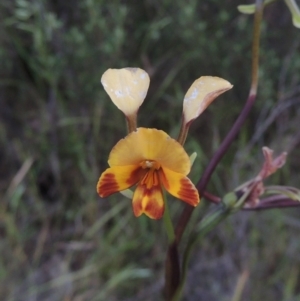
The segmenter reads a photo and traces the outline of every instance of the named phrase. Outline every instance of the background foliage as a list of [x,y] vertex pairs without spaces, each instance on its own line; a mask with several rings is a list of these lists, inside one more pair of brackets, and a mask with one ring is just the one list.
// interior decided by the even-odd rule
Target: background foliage
[[[104,201],[96,195],[95,186],[100,174],[107,166],[107,157],[111,148],[126,132],[122,114],[111,103],[98,80],[106,69],[133,66],[144,68],[151,76],[150,90],[139,115],[139,125],[147,127],[156,127],[177,136],[184,94],[193,81],[202,75],[222,76],[234,85],[234,89],[222,96],[193,124],[186,146],[188,152],[197,151],[198,155],[191,178],[197,182],[203,169],[236,118],[247,97],[250,81],[252,16],[241,15],[235,7],[241,3],[236,0],[220,1],[174,1],[164,0],[126,1],[84,0],[80,1],[34,0],[2,0],[0,6],[0,198],[0,300],[20,301],[103,300],[160,300],[163,280],[163,263],[167,244],[161,221],[155,222],[143,217],[137,219],[133,217],[129,200],[118,194]],[[244,287],[242,300],[300,300],[300,270],[299,209],[256,212],[240,212],[227,220],[207,237],[194,253],[185,292],[185,300],[236,300],[234,294],[239,288]],[[262,35],[260,80],[258,100],[248,120],[236,141],[217,169],[209,188],[214,194],[223,195],[256,174],[262,161],[261,147],[267,145],[277,152],[289,151],[286,167],[271,178],[272,183],[299,186],[300,180],[300,105],[300,55],[300,33],[292,25],[290,14],[283,2],[276,2],[266,8]],[[183,204],[177,201],[172,203],[173,216],[177,216]]]

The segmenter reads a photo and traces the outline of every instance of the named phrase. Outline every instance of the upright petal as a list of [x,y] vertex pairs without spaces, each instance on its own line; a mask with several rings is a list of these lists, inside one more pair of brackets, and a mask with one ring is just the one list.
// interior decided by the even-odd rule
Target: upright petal
[[232,85],[227,81],[221,78],[217,77],[207,76],[203,76],[196,80],[189,89],[186,94],[184,99],[183,106],[183,110],[184,122],[187,123],[193,120],[199,116],[209,105],[213,100],[221,94],[228,90],[232,88]]
[[159,171],[160,180],[164,187],[169,193],[177,198],[182,200],[189,204],[190,205],[196,207],[200,200],[198,192],[193,183],[188,178],[181,174],[175,172],[166,168],[163,168],[163,169]]
[[129,116],[137,112],[140,106],[143,102],[146,96],[148,89],[150,81],[148,74],[144,70],[137,68],[126,68],[122,69],[108,69],[103,75],[101,79],[101,83],[103,84],[105,90],[108,94],[116,106],[127,116]]
[[162,190],[160,185],[152,186],[149,190],[146,185],[138,185],[134,193],[132,205],[133,205],[133,211],[136,217],[137,217],[144,213],[149,217],[153,219],[159,219],[163,216],[164,210],[164,203],[163,199]]
[[144,175],[146,171],[140,168],[139,166],[132,165],[130,166],[117,166],[106,169],[102,174],[97,184],[97,190],[98,194],[102,197],[106,197],[116,192],[127,189],[137,183]]
[[134,165],[139,163],[144,160],[153,160],[159,163],[160,165],[179,173],[186,175],[190,172],[190,162],[189,157],[182,146],[177,141],[173,139],[164,132],[156,129],[142,128],[138,128],[137,130],[131,133],[117,143],[110,153],[109,162],[110,166],[123,165]]

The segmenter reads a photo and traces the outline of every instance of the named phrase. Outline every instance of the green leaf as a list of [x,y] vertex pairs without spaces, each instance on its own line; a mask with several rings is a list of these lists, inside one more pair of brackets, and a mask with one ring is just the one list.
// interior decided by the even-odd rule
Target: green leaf
[[189,159],[190,159],[191,166],[193,166],[195,160],[197,156],[197,154],[198,153],[194,152],[190,155]]
[[[239,12],[246,14],[253,14],[255,11],[255,4],[250,4],[248,5],[240,5],[236,8],[240,11]],[[277,1],[275,0],[267,0],[264,2],[264,6],[265,6],[271,3],[272,2]]]
[[289,9],[292,15],[292,20],[293,24],[296,28],[300,28],[300,12],[299,8],[296,3],[295,0],[285,0],[285,2]]
[[129,189],[125,189],[127,190],[120,191],[121,194],[126,197],[130,199],[134,198],[133,197],[133,191]]
[[283,195],[293,200],[298,201],[300,202],[300,190],[294,187],[286,186],[281,186],[277,185],[275,186],[269,186],[265,187],[265,194],[282,195]]
[[239,12],[246,14],[253,14],[255,10],[255,5],[253,4],[249,4],[251,5],[240,5],[236,8],[240,11]]

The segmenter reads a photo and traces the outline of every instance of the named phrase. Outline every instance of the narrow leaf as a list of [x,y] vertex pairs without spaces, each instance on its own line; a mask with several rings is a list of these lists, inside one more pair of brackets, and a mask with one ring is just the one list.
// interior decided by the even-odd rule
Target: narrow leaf
[[293,24],[296,28],[300,28],[300,12],[299,8],[296,3],[295,0],[285,0],[285,2],[289,9],[292,15],[292,20]]
[[[236,8],[240,11],[239,12],[246,14],[253,14],[255,11],[255,4],[250,4],[248,5],[240,5]],[[265,6],[277,0],[267,0],[264,2],[264,6]]]

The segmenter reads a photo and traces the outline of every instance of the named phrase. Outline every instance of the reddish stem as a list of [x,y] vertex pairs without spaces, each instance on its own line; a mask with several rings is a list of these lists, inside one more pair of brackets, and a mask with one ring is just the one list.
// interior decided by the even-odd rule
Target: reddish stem
[[219,204],[221,200],[221,198],[212,194],[207,191],[204,191],[203,195],[201,195],[211,202],[217,204]]
[[[260,27],[262,17],[263,9],[263,0],[256,0],[256,10],[254,18],[253,38],[252,51],[252,78],[250,90],[248,98],[240,114],[229,132],[225,138],[217,151],[212,158],[199,181],[196,186],[198,190],[200,195],[202,195],[216,167],[223,157],[240,130],[246,119],[256,99],[257,88],[258,84],[259,49]],[[179,244],[182,237],[184,231],[194,209],[192,206],[186,205],[182,213],[175,229],[176,239]]]
[[[197,188],[200,194],[204,193],[206,187],[214,170],[224,155],[235,138],[246,119],[252,107],[255,100],[258,82],[259,51],[260,23],[261,23],[263,8],[263,0],[256,0],[256,9],[254,19],[253,39],[252,50],[252,78],[249,96],[243,109],[230,131],[213,157],[197,185]],[[169,247],[167,255],[167,268],[170,264],[177,266],[178,262],[178,245],[182,237],[184,231],[193,211],[193,207],[187,205],[183,211],[175,230],[176,240]],[[174,275],[167,274],[166,281],[167,300],[171,300],[175,293],[177,288],[178,282],[180,278],[179,269],[178,275]],[[174,279],[168,279],[168,277],[172,277]]]
[[[204,194],[204,191],[210,179],[213,172],[220,161],[227,151],[229,147],[238,133],[241,127],[245,121],[253,105],[257,95],[249,95],[246,103],[241,113],[234,124],[230,131],[213,157],[209,163],[202,176],[196,186],[198,190],[200,195]],[[179,221],[175,230],[176,237],[178,243],[180,241],[187,224],[194,209],[193,207],[186,205],[183,212],[180,217]]]

